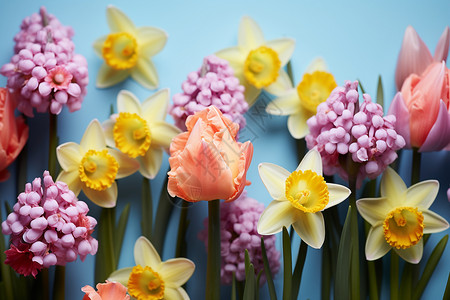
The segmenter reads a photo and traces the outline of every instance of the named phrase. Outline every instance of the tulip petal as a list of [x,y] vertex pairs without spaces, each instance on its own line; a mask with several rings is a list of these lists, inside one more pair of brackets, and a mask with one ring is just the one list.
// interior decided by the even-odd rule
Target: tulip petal
[[170,95],[169,97],[170,92],[169,89],[161,89],[146,99],[142,104],[142,115],[145,120],[150,124],[155,121],[164,121],[166,117],[169,103]]
[[328,188],[329,194],[329,202],[324,209],[327,209],[340,203],[347,199],[350,194],[351,194],[351,190],[344,186],[337,184],[330,183],[326,183]]
[[158,272],[164,280],[167,287],[177,288],[181,286],[186,283],[193,273],[195,269],[194,263],[188,259],[182,258],[176,258],[174,259],[170,259],[164,262],[162,262]]
[[286,179],[290,176],[290,172],[281,167],[274,164],[268,163],[261,163],[258,167],[259,174],[266,188],[273,199],[280,200],[286,199],[285,196],[285,191]]
[[93,45],[94,50],[97,55],[102,58],[103,56],[102,50],[103,48],[104,43],[107,38],[107,36],[103,36],[95,41]]
[[164,300],[187,300],[191,299],[189,297],[183,288],[180,287],[175,289],[176,288],[169,288],[171,287],[164,289]]
[[450,33],[450,27],[446,26],[439,40],[435,50],[434,56],[434,60],[438,62],[445,61],[447,61],[448,51],[449,53]]
[[238,34],[238,43],[239,47],[240,47],[246,51],[249,51],[256,48],[260,46],[264,43],[264,38],[263,33],[258,24],[251,18],[245,15],[241,20],[239,27]]
[[118,193],[117,186],[116,182],[113,182],[110,187],[109,187],[104,190],[99,191],[89,188],[85,185],[83,183],[82,188],[82,189],[87,198],[93,202],[95,204],[101,207],[107,208],[111,208],[116,206],[117,197]]
[[406,261],[412,264],[416,264],[419,263],[422,257],[423,253],[423,239],[420,239],[420,240],[417,244],[406,249],[399,249],[393,248],[398,255]]
[[112,5],[108,5],[106,14],[107,16],[107,20],[109,27],[112,32],[128,32],[133,34],[134,35],[136,29],[132,21],[119,9]]
[[307,68],[306,67],[305,73],[313,73],[317,71],[327,71],[328,69],[328,68],[324,59],[320,57],[318,57],[314,59]]
[[402,96],[401,92],[398,92],[393,99],[390,106],[388,111],[388,115],[394,114],[396,118],[395,130],[396,128],[397,133],[401,135],[404,139],[406,143],[405,148],[411,148],[410,139],[410,116],[409,111],[406,105]]
[[322,160],[319,152],[314,148],[313,148],[304,156],[302,160],[298,166],[296,170],[297,171],[301,170],[302,171],[310,170],[321,176],[322,176]]
[[[130,296],[126,294],[127,290],[126,286],[118,282],[111,282],[107,281],[106,283],[100,283],[96,285],[98,292],[98,294],[102,297],[98,300],[106,299],[125,300],[129,300]],[[90,300],[94,300],[96,299],[92,299]]]
[[290,38],[281,38],[279,39],[273,40],[266,42],[266,46],[267,46],[276,52],[277,52],[279,58],[281,62],[282,67],[286,65],[291,58],[295,48],[295,40]]
[[141,105],[139,100],[134,94],[129,91],[125,90],[121,90],[118,95],[117,98],[117,108],[119,113],[122,112],[135,113],[139,115],[141,115]]
[[436,120],[428,134],[424,142],[418,151],[423,152],[440,151],[448,145],[450,141],[450,115],[448,111],[446,106],[442,100],[440,100],[440,105],[438,115]]
[[284,201],[274,200],[267,206],[261,215],[257,225],[257,232],[261,235],[271,235],[277,233],[281,231],[283,227],[287,228],[295,221],[294,216],[294,208],[289,201]]
[[82,184],[80,180],[79,175],[78,169],[70,171],[61,171],[56,180],[57,181],[61,181],[67,184],[69,188],[77,197],[80,192],[82,187]]
[[288,129],[291,135],[296,139],[300,139],[305,137],[309,132],[309,128],[306,122],[310,116],[306,114],[305,109],[301,109],[301,111],[297,113],[293,114],[289,116],[287,126],[288,124]]
[[305,213],[297,209],[296,216],[296,221],[292,225],[294,229],[303,241],[307,244],[313,248],[318,249],[322,247],[325,237],[325,227],[324,220],[323,216],[321,212],[313,213]]
[[108,119],[102,123],[102,127],[104,131],[105,135],[106,142],[107,146],[111,147],[115,147],[115,143],[114,136],[113,132],[116,121],[112,119]]
[[138,170],[139,170],[139,164],[136,160],[121,152],[117,150],[113,149],[108,149],[108,153],[114,157],[117,162],[119,166],[118,171],[116,175],[116,179],[118,179],[129,176]]
[[137,29],[137,38],[139,45],[139,51],[140,51],[139,55],[146,57],[151,57],[155,55],[161,51],[164,47],[167,41],[168,37],[167,33],[159,28],[151,27],[141,27]]
[[136,240],[134,248],[134,256],[136,265],[139,265],[143,267],[148,266],[152,268],[158,268],[161,263],[161,259],[158,253],[150,241],[146,237],[141,236]]
[[298,112],[300,108],[300,101],[297,93],[293,88],[281,96],[275,99],[266,106],[266,112],[273,115],[290,115]]
[[127,267],[115,271],[109,276],[107,280],[111,281],[115,281],[120,283],[124,285],[125,286],[127,286],[130,275],[132,271],[133,267]]
[[76,170],[77,172],[81,160],[83,159],[82,149],[80,145],[72,142],[68,142],[61,145],[57,147],[56,152],[58,161],[61,166],[63,170],[68,171]]
[[273,95],[279,96],[282,95],[287,92],[288,89],[292,88],[292,83],[287,72],[282,69],[280,69],[278,73],[278,76],[275,82],[266,87],[263,89]]
[[425,210],[429,208],[432,204],[436,198],[439,190],[439,182],[435,180],[426,180],[428,181],[423,181],[416,184],[408,188],[406,195],[406,200],[405,205],[412,207],[417,207],[421,210]]
[[130,69],[122,70],[117,70],[112,68],[105,63],[100,67],[100,68],[97,75],[97,79],[96,84],[97,88],[107,88],[125,80],[130,74]]
[[152,179],[156,176],[160,169],[162,163],[163,153],[163,149],[159,148],[150,147],[147,151],[145,155],[143,156],[138,157],[138,160],[140,164],[140,168],[139,170],[142,175],[147,178]]
[[[102,300],[102,297],[97,293],[93,287],[87,285],[81,288],[81,290],[86,294],[83,298],[83,300]],[[96,285],[99,286],[100,284]]]
[[385,219],[387,215],[391,210],[392,208],[386,205],[388,200],[385,198],[364,198],[356,201],[357,208],[362,217],[371,225],[374,226],[378,222]]
[[97,119],[95,119],[90,122],[81,140],[80,145],[83,151],[88,151],[89,149],[98,150],[103,150],[106,146],[106,141],[103,130],[101,126],[101,125]]
[[444,218],[437,214],[431,211],[427,210],[426,211],[422,211],[422,213],[424,217],[424,228],[423,233],[426,234],[435,233],[440,232],[449,228],[449,224]]
[[180,129],[173,125],[161,121],[159,122],[155,122],[151,124],[151,143],[154,145],[163,147],[167,152],[169,148],[173,138],[179,134],[181,133]]
[[381,196],[387,198],[387,201],[392,202],[392,207],[399,206],[397,205],[402,205],[405,200],[407,189],[405,184],[401,177],[391,168],[389,166],[384,172],[381,181],[380,188],[380,192]]
[[159,84],[159,80],[156,68],[150,59],[147,59],[142,57],[138,61],[136,65],[131,72],[131,77],[137,82],[146,88],[152,90],[157,88]]
[[371,228],[369,232],[366,240],[365,251],[367,260],[372,261],[380,258],[386,254],[392,248],[386,241],[384,235],[382,223],[381,221],[379,224]]

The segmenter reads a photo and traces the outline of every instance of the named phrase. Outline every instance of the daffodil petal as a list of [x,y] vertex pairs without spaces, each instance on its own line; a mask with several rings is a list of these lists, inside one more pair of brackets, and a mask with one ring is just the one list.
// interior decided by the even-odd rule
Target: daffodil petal
[[309,132],[309,128],[306,122],[308,118],[309,117],[305,114],[303,108],[300,112],[293,114],[289,116],[287,126],[288,124],[288,129],[291,135],[296,139],[300,139],[305,137]]
[[273,95],[279,96],[284,94],[289,89],[293,88],[291,80],[286,72],[282,69],[280,69],[279,72],[278,76],[275,82],[266,87],[263,89]]
[[321,212],[313,213],[307,213],[297,210],[296,217],[296,221],[292,225],[294,229],[303,241],[313,248],[318,249],[322,247],[325,237],[325,225],[323,216]]
[[103,48],[104,43],[107,38],[107,36],[104,36],[98,39],[94,42],[93,47],[95,52],[99,57],[103,57],[103,52],[102,54]]
[[112,5],[108,5],[106,14],[107,16],[107,20],[109,27],[112,32],[128,32],[134,34],[135,32],[135,27],[133,23],[121,10],[116,7]]
[[317,57],[311,62],[307,68],[306,67],[305,73],[313,73],[316,71],[327,71],[328,69],[326,63],[324,59],[320,57]]
[[297,171],[301,170],[302,171],[310,170],[321,176],[322,176],[322,160],[319,152],[315,149],[311,149],[303,158],[296,170]]
[[58,161],[62,168],[62,169],[66,171],[77,170],[80,162],[83,156],[82,149],[80,145],[72,142],[68,142],[61,145],[57,147],[56,152]]
[[139,115],[141,115],[141,105],[139,100],[132,92],[125,90],[121,90],[118,95],[117,98],[117,108],[119,113],[122,112],[135,113]]
[[134,256],[136,265],[147,266],[156,269],[158,269],[154,271],[158,272],[161,263],[161,259],[158,253],[154,247],[148,239],[142,236],[137,239],[135,244],[134,251]]
[[245,15],[241,20],[239,27],[238,36],[238,45],[244,50],[249,51],[258,47],[264,44],[264,38],[263,33],[258,24],[251,18]]
[[139,48],[140,54],[146,57],[151,57],[155,55],[161,51],[164,47],[167,41],[168,36],[166,32],[158,28],[152,27],[141,27],[137,29],[137,39],[139,44]]
[[58,176],[56,180],[57,181],[61,181],[67,184],[69,188],[76,196],[80,193],[82,185],[81,184],[81,179],[80,181],[78,170],[73,170],[71,171],[62,171]]
[[150,147],[145,155],[137,158],[139,161],[141,166],[139,170],[142,175],[147,178],[152,179],[154,178],[159,171],[162,163],[163,151],[161,148],[156,148]]
[[116,206],[117,196],[118,193],[117,186],[116,182],[113,182],[110,187],[109,187],[104,190],[99,191],[89,188],[85,185],[82,185],[82,189],[87,198],[97,205],[101,207],[107,208],[111,208]]
[[111,119],[108,119],[102,123],[102,127],[104,131],[105,135],[106,142],[107,146],[111,147],[115,147],[115,143],[113,134],[114,124],[115,126],[115,121]]
[[161,263],[161,265],[159,269],[159,273],[164,280],[167,287],[171,287],[176,288],[182,286],[191,276],[195,270],[195,266],[193,262],[188,259],[182,258],[177,258],[173,259],[170,259],[166,261]]
[[421,240],[415,245],[405,249],[398,249],[394,248],[395,252],[402,258],[406,261],[410,263],[415,264],[419,263],[422,257],[423,253],[423,239],[419,239]]
[[215,53],[216,56],[223,59],[227,60],[228,62],[235,72],[242,72],[243,66],[244,68],[244,63],[248,54],[243,51],[238,47],[230,47],[219,51]]
[[190,299],[184,289],[180,288],[172,288],[168,287],[170,288],[166,288],[164,292],[164,300],[188,300]]
[[[256,102],[262,90],[255,87],[247,82],[245,82],[244,85],[245,89],[244,94],[245,99],[250,107]],[[241,83],[242,85],[242,80]]]
[[382,257],[392,248],[386,241],[384,235],[382,223],[381,221],[380,223],[370,229],[366,240],[365,251],[367,260],[371,261],[378,259]]
[[259,234],[264,235],[271,235],[281,231],[284,225],[287,229],[294,221],[294,216],[293,209],[294,209],[289,201],[284,201],[274,200],[268,205],[261,215],[257,225],[257,230]]
[[131,70],[131,77],[140,84],[146,88],[152,90],[158,88],[159,82],[157,71],[154,65],[150,59],[140,58],[137,63],[135,67]]
[[131,274],[133,267],[127,267],[115,271],[112,273],[110,275],[107,280],[110,281],[115,281],[119,282],[125,286],[127,286],[130,274]]
[[290,172],[281,167],[274,164],[268,163],[261,163],[258,167],[259,174],[265,186],[272,198],[276,200],[280,200],[285,199],[285,193],[286,179],[290,176]]
[[281,66],[285,66],[291,58],[295,48],[295,40],[290,38],[279,38],[281,39],[277,39],[266,42],[266,46],[267,46],[277,52],[279,58],[281,62]]
[[108,153],[113,156],[115,160],[116,160],[119,166],[116,176],[116,180],[128,176],[139,170],[140,166],[138,161],[121,152],[114,149],[108,149]]
[[444,218],[437,214],[431,211],[427,210],[423,211],[422,212],[424,219],[423,223],[425,224],[423,231],[424,234],[427,234],[440,232],[449,228],[449,224]]
[[103,150],[106,146],[106,141],[103,130],[101,125],[97,119],[95,119],[91,121],[91,122],[88,126],[81,140],[80,145],[82,147],[83,151],[86,151],[90,149],[97,150]]
[[273,115],[280,115],[282,116],[287,115],[291,115],[297,113],[300,109],[300,100],[297,93],[295,89],[290,89],[284,94],[276,98],[268,104],[266,108],[266,112]]
[[389,166],[384,172],[381,181],[381,185],[380,192],[382,197],[386,197],[388,201],[394,202],[397,205],[403,205],[406,194],[407,189],[405,184],[401,177],[391,168]]
[[428,181],[423,181],[416,184],[408,188],[406,195],[406,205],[413,207],[419,207],[419,209],[424,210],[429,208],[436,198],[439,191],[439,182],[435,180],[426,180]]
[[172,139],[180,133],[181,133],[180,129],[179,129],[175,126],[162,121],[158,122],[156,122],[151,124],[151,136],[152,140],[151,143],[162,147],[167,151],[169,149]]
[[326,183],[328,188],[329,194],[329,202],[326,206],[325,209],[327,209],[338,204],[347,199],[350,194],[351,194],[351,190],[344,186],[337,184],[330,183]]
[[166,116],[169,103],[170,94],[169,89],[162,89],[152,95],[145,100],[142,104],[142,117],[149,123],[156,121],[164,121]]
[[367,222],[373,226],[378,222],[385,219],[387,215],[393,208],[387,205],[387,198],[363,198],[356,201],[356,205],[358,210],[361,215]]
[[97,77],[96,84],[97,88],[107,88],[125,80],[130,74],[130,70],[129,69],[123,70],[117,70],[112,68],[105,63],[103,63],[98,72]]

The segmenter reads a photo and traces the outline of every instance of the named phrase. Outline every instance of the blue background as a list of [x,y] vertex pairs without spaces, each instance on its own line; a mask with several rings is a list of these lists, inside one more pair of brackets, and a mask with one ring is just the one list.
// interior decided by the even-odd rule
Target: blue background
[[[111,88],[98,90],[95,86],[95,79],[102,60],[95,55],[91,45],[97,38],[109,33],[105,13],[107,4],[114,4],[125,12],[137,26],[154,26],[165,30],[169,36],[167,46],[152,59],[158,70],[161,88],[170,88],[172,95],[181,91],[181,85],[188,73],[200,67],[203,57],[224,48],[236,45],[238,26],[242,16],[249,15],[260,25],[267,40],[289,36],[296,40],[296,49],[291,59],[297,83],[311,59],[322,55],[340,85],[346,80],[361,80],[367,92],[375,98],[378,74],[382,75],[387,103],[395,94],[394,75],[397,57],[406,27],[412,24],[432,52],[445,26],[449,25],[450,1],[434,1],[429,4],[424,1],[287,1],[113,1],[0,1],[0,64],[7,63],[13,54],[13,37],[18,31],[22,19],[39,10],[40,5],[45,5],[49,13],[56,15],[62,24],[72,26],[75,32],[74,40],[76,52],[85,56],[89,66],[90,84],[81,110],[71,114],[65,108],[58,118],[60,143],[71,141],[79,143],[86,127],[94,117],[103,122],[108,117],[111,103],[115,106],[117,93],[122,89],[131,90],[142,101],[154,92],[145,89],[130,79]],[[289,135],[286,124],[287,118],[266,115],[256,120],[248,120],[250,130],[241,137],[253,140],[254,146],[254,157],[247,176],[253,183],[248,189],[248,195],[267,205],[271,200],[257,173],[257,165],[262,162],[272,162],[293,171],[297,165],[294,140]],[[204,299],[206,253],[202,242],[198,240],[197,234],[203,227],[203,220],[207,213],[207,203],[197,203],[189,211],[190,225],[187,232],[188,256],[198,267],[186,287],[191,299]],[[119,210],[128,202],[132,202],[130,220],[123,247],[119,268],[134,265],[133,246],[140,233],[140,195],[134,192],[140,189],[140,174],[119,181]],[[431,208],[450,221],[450,206],[445,193],[450,184],[448,173],[450,158],[448,152],[429,153],[423,156],[421,179],[438,179],[441,184],[439,196]],[[28,164],[28,181],[42,174],[47,167],[48,148],[47,131],[47,116],[41,114],[29,120],[30,130]],[[66,266],[66,299],[81,299],[83,294],[79,289],[86,284],[93,285],[94,257],[88,257],[83,264],[79,260]],[[320,287],[321,251],[309,248],[300,293],[302,299],[320,299]],[[450,266],[450,247],[448,246],[424,295],[424,299],[436,299],[442,297]],[[163,259],[173,258],[179,209],[175,208],[169,227]],[[15,203],[14,179],[0,184],[0,202]],[[157,200],[168,165],[166,154],[161,171],[152,182],[153,198]],[[401,175],[409,179],[411,153],[407,151],[402,160]],[[433,235],[425,248],[424,257],[428,257],[431,249],[444,234],[448,234],[449,230]],[[92,204],[81,194],[79,198],[90,204],[92,216],[99,217],[100,209]],[[383,283],[383,298],[387,298],[388,272]],[[278,292],[282,291],[282,276],[278,275],[275,282]],[[229,298],[229,288],[223,288],[224,299]],[[6,78],[0,77],[0,86],[6,86]],[[265,286],[260,293],[268,294]],[[280,235],[276,244],[280,248]],[[264,106],[264,100],[257,105]],[[14,165],[9,169],[14,172]]]

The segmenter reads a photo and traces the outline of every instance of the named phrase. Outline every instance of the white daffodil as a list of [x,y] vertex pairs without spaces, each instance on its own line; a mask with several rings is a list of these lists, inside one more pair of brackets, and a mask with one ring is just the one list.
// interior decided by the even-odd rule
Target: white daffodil
[[364,219],[372,226],[367,237],[365,249],[367,260],[375,260],[383,256],[392,249],[407,262],[416,264],[421,260],[423,252],[423,234],[436,233],[444,230],[449,227],[449,223],[439,215],[429,210],[429,208],[436,198],[439,188],[439,182],[435,180],[429,180],[418,183],[408,188],[398,174],[392,168],[387,168],[382,177],[381,184],[381,198],[367,198],[361,199],[356,202],[358,210]]
[[321,247],[324,241],[325,235],[325,228],[324,219],[321,211],[338,204],[346,199],[351,193],[349,189],[338,184],[326,183],[322,175],[322,161],[318,150],[312,149],[305,156],[295,171],[291,173],[283,168],[273,164],[267,163],[263,163],[259,165],[259,173],[263,182],[270,194],[274,199],[267,207],[262,214],[257,225],[257,230],[259,234],[264,235],[274,234],[282,230],[283,227],[289,227],[291,224],[303,241],[312,247],[317,249]]
[[245,97],[250,106],[255,102],[262,89],[266,90],[270,93],[275,94],[283,88],[283,81],[289,80],[287,73],[282,69],[290,59],[293,53],[295,45],[295,40],[288,38],[282,38],[270,41],[265,41],[262,30],[254,20],[247,16],[244,16],[241,21],[238,34],[238,45],[234,47],[224,49],[216,53],[217,56],[227,60],[229,62],[241,84],[245,86]]
[[104,63],[100,69],[97,78],[97,87],[104,88],[114,85],[124,80],[130,76],[140,84],[149,89],[157,89],[159,82],[157,72],[151,58],[163,49],[167,40],[167,35],[165,31],[154,27],[141,27],[137,28],[129,18],[120,10],[113,5],[108,6],[106,14],[111,33],[96,40],[93,46],[97,54],[104,59]]
[[140,166],[139,171],[145,177],[151,179],[155,177],[161,167],[163,155],[163,150],[168,151],[172,139],[181,132],[178,128],[164,121],[165,120],[169,103],[169,89],[164,89],[155,93],[149,97],[141,104],[135,95],[128,91],[123,90],[118,94],[117,101],[118,114],[111,116],[111,118],[103,123],[103,127],[105,131],[107,144],[111,147],[117,147],[121,152],[138,161]]
[[139,164],[134,160],[119,151],[112,149],[106,147],[106,143],[105,136],[99,121],[95,119],[90,123],[85,132],[80,143],[68,142],[57,147],[57,158],[63,170],[58,176],[57,181],[62,181],[66,183],[70,189],[77,195],[83,190],[84,194],[93,202],[102,207],[115,207],[117,198],[117,185],[115,180],[130,175],[139,169]]
[[289,131],[294,138],[299,139],[304,137],[310,132],[306,121],[316,113],[317,106],[321,103],[326,101],[332,91],[337,85],[332,74],[327,72],[327,68],[324,60],[320,58],[316,58],[310,65],[303,76],[302,81],[294,88],[290,80],[281,81],[285,90],[278,94],[276,98],[266,107],[266,112],[273,115],[289,115],[288,122],[288,127]]
[[129,295],[135,299],[141,300],[152,299],[188,300],[190,298],[182,287],[192,275],[195,269],[194,263],[188,259],[184,258],[178,258],[172,259],[162,262],[159,255],[149,240],[144,237],[139,237],[135,244],[134,251],[134,257],[136,266],[121,269],[112,273],[108,279],[110,281],[116,281],[127,286]]

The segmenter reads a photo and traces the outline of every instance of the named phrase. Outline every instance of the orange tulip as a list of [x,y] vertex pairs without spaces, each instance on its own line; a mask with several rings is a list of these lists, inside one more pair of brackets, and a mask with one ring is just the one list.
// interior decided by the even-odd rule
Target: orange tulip
[[11,95],[6,88],[0,88],[0,133],[1,131],[0,140],[0,181],[4,181],[9,178],[9,173],[6,168],[15,160],[24,146],[28,138],[29,129],[23,117],[15,117],[14,112],[15,107]]
[[180,134],[173,139],[170,148],[170,156],[169,161],[171,168],[169,172],[168,191],[171,196],[177,196],[191,202],[206,200],[224,199],[228,202],[236,199],[242,192],[245,186],[251,184],[246,179],[246,173],[249,167],[253,153],[253,146],[250,141],[242,143],[236,141],[236,135],[240,126],[227,118],[213,105],[187,118],[186,125],[188,131]]
[[87,285],[80,289],[85,293],[83,300],[100,300],[104,299],[106,300],[110,299],[121,300],[129,300],[130,296],[126,294],[127,288],[118,282],[110,281],[106,281],[106,283],[100,283],[96,285],[97,291],[92,287]]

